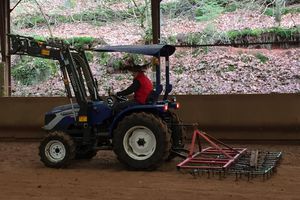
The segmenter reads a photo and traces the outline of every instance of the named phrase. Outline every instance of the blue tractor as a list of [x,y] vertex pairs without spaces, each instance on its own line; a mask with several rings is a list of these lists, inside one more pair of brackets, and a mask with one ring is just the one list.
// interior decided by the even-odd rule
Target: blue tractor
[[[45,124],[43,128],[47,132],[39,147],[39,155],[41,160],[47,167],[60,168],[68,166],[75,159],[91,159],[100,150],[113,150],[117,156],[118,160],[129,168],[137,170],[149,170],[157,168],[165,159],[171,159],[183,150],[182,134],[184,130],[178,117],[173,110],[180,108],[174,97],[169,100],[168,95],[172,89],[169,79],[169,58],[175,51],[175,47],[168,45],[139,45],[105,46],[92,50],[100,52],[123,52],[153,56],[155,63],[155,87],[145,105],[133,105],[125,108],[119,112],[114,112],[113,105],[119,101],[124,101],[124,98],[111,96],[104,99],[99,96],[97,80],[93,78],[84,50],[72,48],[67,44],[59,40],[38,41],[33,38],[16,35],[10,35],[11,43],[11,54],[26,55],[56,60],[60,63],[60,68],[67,96],[70,100],[70,104],[56,107],[45,114]],[[165,58],[165,88],[161,83],[161,69],[160,58]]]

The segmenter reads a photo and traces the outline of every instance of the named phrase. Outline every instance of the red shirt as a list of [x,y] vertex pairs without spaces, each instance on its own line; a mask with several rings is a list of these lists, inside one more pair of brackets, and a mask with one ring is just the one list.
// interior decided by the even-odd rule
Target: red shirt
[[134,97],[135,101],[136,101],[141,104],[145,104],[147,99],[147,98],[153,89],[153,86],[151,81],[143,72],[139,72],[135,78],[134,79],[139,81],[140,85],[136,92],[135,90]]

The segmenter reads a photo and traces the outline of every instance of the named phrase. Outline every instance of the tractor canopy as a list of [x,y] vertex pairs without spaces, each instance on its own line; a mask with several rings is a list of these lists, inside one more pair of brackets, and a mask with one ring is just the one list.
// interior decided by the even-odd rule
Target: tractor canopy
[[120,52],[138,54],[153,56],[162,57],[167,57],[172,55],[175,51],[175,47],[170,45],[156,44],[152,44],[154,45],[124,45],[112,46],[108,46],[98,47],[93,49],[94,51],[103,52]]
[[[93,51],[102,52],[119,52],[137,54],[152,56],[159,58],[160,57],[164,57],[165,59],[165,89],[164,100],[166,100],[168,96],[172,89],[172,85],[170,84],[169,71],[169,55],[170,57],[174,53],[176,49],[174,46],[163,44],[155,44],[151,45],[125,45],[109,46],[105,46],[94,48]],[[154,65],[156,65],[155,70],[155,74],[154,76],[156,80],[154,82],[155,88],[154,92],[154,96],[159,96],[163,90],[163,86],[161,84],[161,77],[160,62],[159,62]]]

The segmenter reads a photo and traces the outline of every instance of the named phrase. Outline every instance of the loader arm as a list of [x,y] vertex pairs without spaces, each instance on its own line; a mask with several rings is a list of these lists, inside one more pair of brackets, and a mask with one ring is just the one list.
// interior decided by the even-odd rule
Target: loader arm
[[[67,95],[70,100],[72,97],[72,87],[77,103],[79,104],[80,108],[78,116],[87,116],[88,104],[90,98],[93,101],[101,100],[97,89],[97,85],[92,75],[90,67],[86,59],[86,57],[83,51],[79,51],[75,49],[70,48],[70,46],[61,40],[38,41],[31,37],[28,37],[16,35],[8,35],[11,41],[11,45],[10,54],[15,55],[26,55],[34,57],[38,57],[47,59],[56,60],[60,63],[60,69],[63,76],[63,80]],[[78,123],[82,120],[77,119]],[[87,94],[87,89],[90,95]]]

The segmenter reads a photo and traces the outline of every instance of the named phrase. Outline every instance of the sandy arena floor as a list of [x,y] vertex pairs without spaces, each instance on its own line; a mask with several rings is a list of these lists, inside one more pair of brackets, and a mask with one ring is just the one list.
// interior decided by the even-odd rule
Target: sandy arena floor
[[283,159],[276,174],[266,181],[261,178],[256,178],[249,181],[245,178],[235,181],[235,177],[227,177],[221,181],[218,177],[207,178],[207,176],[199,177],[195,178],[187,173],[181,173],[176,170],[176,165],[181,159],[166,163],[160,168],[153,172],[143,172],[127,171],[117,160],[114,154],[109,151],[105,151],[99,152],[95,158],[89,161],[76,161],[67,169],[50,169],[45,167],[39,160],[37,148],[39,144],[34,142],[0,142],[0,200],[55,199],[71,200],[80,199],[137,199],[141,200],[154,199],[237,199],[273,199],[287,200],[290,199],[300,199],[300,145],[246,145],[251,149],[255,149],[279,151],[284,151]]

